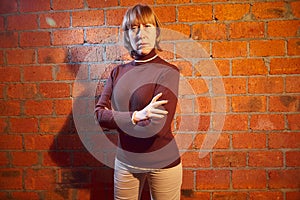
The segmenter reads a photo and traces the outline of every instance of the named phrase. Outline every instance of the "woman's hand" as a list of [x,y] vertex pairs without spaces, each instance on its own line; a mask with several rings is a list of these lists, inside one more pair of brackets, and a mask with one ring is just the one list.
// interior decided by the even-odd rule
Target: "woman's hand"
[[135,123],[139,121],[151,118],[163,118],[167,113],[168,115],[168,111],[156,108],[168,102],[167,100],[163,100],[157,101],[162,95],[162,93],[158,93],[160,94],[157,94],[145,108],[139,111],[135,111],[133,114],[132,119],[133,123]]

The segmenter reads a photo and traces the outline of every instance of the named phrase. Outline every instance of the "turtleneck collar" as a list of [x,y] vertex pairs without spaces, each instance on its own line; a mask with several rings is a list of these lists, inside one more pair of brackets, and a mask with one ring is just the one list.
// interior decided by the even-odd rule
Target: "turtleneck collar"
[[157,57],[159,56],[156,54],[156,50],[154,48],[149,54],[145,55],[136,55],[133,63],[135,65],[137,65],[152,61],[153,60]]

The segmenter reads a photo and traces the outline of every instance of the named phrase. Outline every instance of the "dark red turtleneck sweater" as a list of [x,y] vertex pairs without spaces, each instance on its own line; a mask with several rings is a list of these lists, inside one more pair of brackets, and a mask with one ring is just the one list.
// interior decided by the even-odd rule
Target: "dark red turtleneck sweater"
[[[115,67],[112,71],[108,79],[95,109],[96,117],[101,127],[111,129],[116,129],[119,134],[119,150],[116,157],[123,162],[137,167],[152,168],[167,168],[175,166],[180,163],[179,152],[172,133],[171,128],[172,121],[176,110],[179,80],[179,72],[177,68],[159,57],[154,50],[147,55],[138,57],[132,62]],[[168,100],[167,104],[163,105],[162,109],[168,110],[168,114],[162,119],[149,119],[141,121],[134,125],[131,121],[132,113],[135,111],[141,110],[149,104],[154,96],[162,92],[162,97],[158,100]]]

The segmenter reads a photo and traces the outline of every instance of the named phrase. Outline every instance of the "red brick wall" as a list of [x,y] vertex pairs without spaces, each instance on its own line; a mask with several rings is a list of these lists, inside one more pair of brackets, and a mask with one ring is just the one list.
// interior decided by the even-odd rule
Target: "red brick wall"
[[[220,71],[226,94],[226,103],[227,107],[224,125],[218,141],[212,150],[203,158],[199,159],[199,152],[210,123],[211,100],[208,87],[192,65],[175,56],[161,54],[180,67],[182,76],[188,79],[196,94],[202,114],[198,132],[188,152],[183,155],[184,176],[182,188],[182,199],[190,200],[194,199],[221,200],[225,199],[258,200],[268,199],[291,200],[300,199],[300,38],[300,2],[291,0],[286,1],[266,0],[238,0],[234,1],[216,0],[147,0],[143,2],[152,5],[163,23],[164,27],[178,31],[202,45],[210,56]],[[0,199],[20,199],[24,200],[47,199],[91,199],[112,199],[112,170],[99,162],[85,149],[77,134],[72,117],[72,89],[78,68],[86,67],[91,75],[96,77],[97,66],[108,60],[114,61],[116,57],[114,49],[105,45],[105,39],[112,35],[119,33],[119,26],[126,8],[140,1],[134,0],[1,0],[0,5],[0,175]],[[52,27],[47,21],[50,17],[56,24]],[[84,56],[93,52],[93,57],[87,60]],[[149,199],[145,191],[143,199]],[[118,41],[118,36],[110,39]],[[178,48],[183,47],[179,44],[174,45]],[[179,110],[176,117],[180,117]]]

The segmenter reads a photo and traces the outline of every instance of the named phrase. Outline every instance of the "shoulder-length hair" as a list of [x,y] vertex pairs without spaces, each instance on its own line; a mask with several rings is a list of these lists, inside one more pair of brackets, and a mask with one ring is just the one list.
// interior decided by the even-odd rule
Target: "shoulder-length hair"
[[128,9],[124,16],[122,24],[122,28],[124,32],[124,44],[125,48],[129,51],[132,57],[133,57],[135,53],[131,45],[129,38],[128,32],[133,25],[140,24],[153,24],[156,28],[157,35],[156,38],[155,49],[161,51],[161,49],[159,45],[160,41],[160,32],[161,24],[158,18],[152,9],[152,8],[147,5],[143,4],[138,4]]

